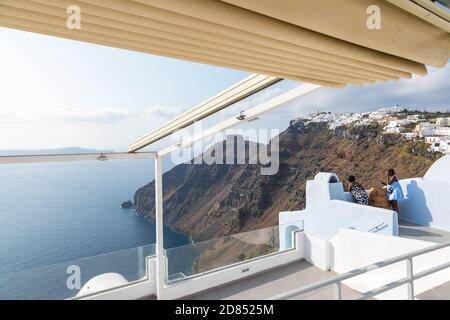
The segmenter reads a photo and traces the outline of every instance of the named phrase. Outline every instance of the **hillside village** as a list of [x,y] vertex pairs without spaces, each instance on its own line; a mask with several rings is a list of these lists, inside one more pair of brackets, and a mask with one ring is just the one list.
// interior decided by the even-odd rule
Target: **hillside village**
[[328,127],[333,130],[339,127],[351,125],[358,125],[362,126],[376,124],[382,126],[384,133],[395,134],[399,134],[403,136],[408,140],[420,140],[429,144],[429,150],[446,154],[450,154],[450,113],[418,111],[413,111],[397,106],[393,107],[385,108],[370,112],[343,114],[327,112],[316,112],[303,119],[307,123],[324,122],[328,123]]

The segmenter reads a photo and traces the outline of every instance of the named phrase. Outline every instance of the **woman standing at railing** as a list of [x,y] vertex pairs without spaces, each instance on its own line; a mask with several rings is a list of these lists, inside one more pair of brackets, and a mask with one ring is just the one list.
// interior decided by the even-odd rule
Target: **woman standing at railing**
[[387,192],[387,197],[394,211],[398,212],[399,214],[399,209],[398,202],[404,200],[404,195],[398,178],[395,173],[394,169],[389,169],[387,173],[387,183],[383,182],[382,183],[386,186]]

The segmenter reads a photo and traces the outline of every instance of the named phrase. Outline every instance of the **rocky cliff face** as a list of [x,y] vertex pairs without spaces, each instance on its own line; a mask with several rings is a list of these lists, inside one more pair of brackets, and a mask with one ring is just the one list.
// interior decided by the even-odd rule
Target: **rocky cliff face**
[[[440,155],[426,151],[420,142],[407,142],[401,136],[381,134],[381,128],[375,125],[367,126],[347,126],[330,130],[325,123],[306,123],[301,120],[294,120],[279,138],[280,167],[277,175],[263,176],[260,172],[260,165],[233,165],[181,164],[164,174],[164,222],[177,230],[191,234],[196,241],[200,241],[245,231],[276,225],[279,211],[304,209],[306,181],[313,178],[318,171],[335,172],[343,180],[352,173],[364,187],[379,186],[388,168],[394,168],[400,178],[423,176],[427,169]],[[150,183],[135,192],[134,203],[137,213],[154,220],[154,181]]]

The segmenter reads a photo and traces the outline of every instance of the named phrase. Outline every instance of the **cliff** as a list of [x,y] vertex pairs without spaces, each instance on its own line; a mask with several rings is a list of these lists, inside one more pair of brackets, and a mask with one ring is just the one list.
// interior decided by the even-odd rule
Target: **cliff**
[[[177,230],[191,234],[196,241],[200,241],[255,229],[276,225],[279,211],[304,209],[306,181],[313,178],[318,171],[334,171],[343,180],[352,173],[364,187],[379,186],[388,168],[394,167],[400,179],[421,176],[441,154],[429,152],[422,142],[406,141],[402,136],[395,134],[382,134],[379,126],[375,124],[362,126],[350,125],[329,129],[326,123],[305,123],[302,119],[292,120],[289,127],[279,135],[280,168],[276,175],[264,176],[260,174],[260,165],[233,165],[181,164],[164,174],[164,223]],[[154,182],[151,182],[135,192],[134,202],[137,213],[154,220]]]

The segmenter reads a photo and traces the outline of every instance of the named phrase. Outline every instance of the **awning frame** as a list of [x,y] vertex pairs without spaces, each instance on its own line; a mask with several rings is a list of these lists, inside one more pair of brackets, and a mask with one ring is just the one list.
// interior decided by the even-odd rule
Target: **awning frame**
[[138,159],[153,159],[157,157],[157,152],[140,152],[136,153],[122,152],[107,152],[103,153],[99,152],[97,153],[88,153],[66,154],[53,154],[31,155],[20,155],[0,156],[0,165],[7,164],[39,163],[52,162],[84,161],[92,161],[99,160],[97,161],[115,160]]
[[207,117],[233,104],[282,80],[274,77],[256,74],[252,74],[234,85],[224,90],[218,94],[186,112],[140,138],[130,143],[129,148],[129,152],[135,152],[157,141],[162,139],[175,132]]

